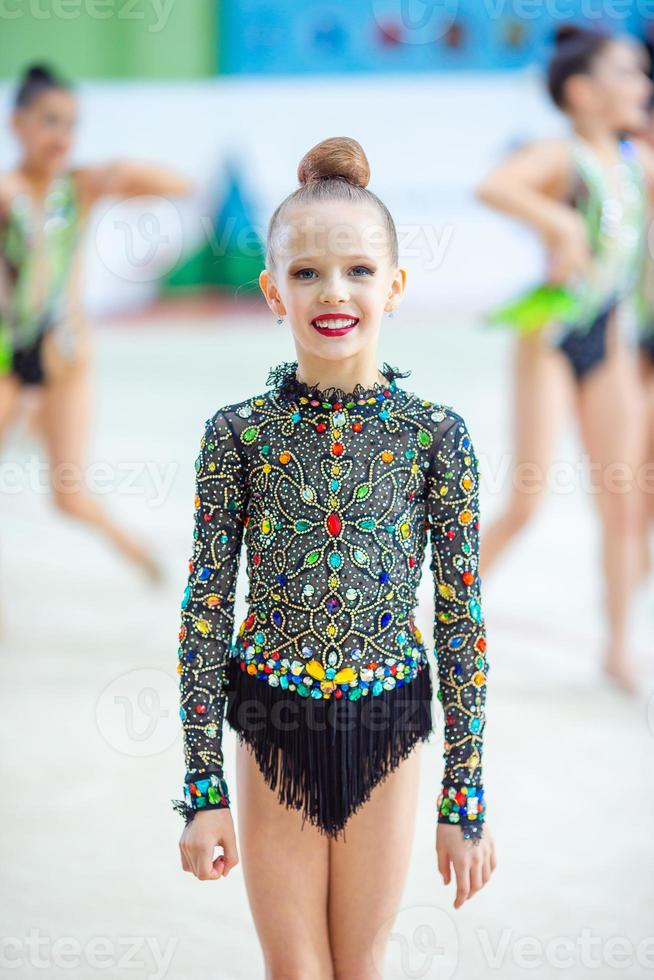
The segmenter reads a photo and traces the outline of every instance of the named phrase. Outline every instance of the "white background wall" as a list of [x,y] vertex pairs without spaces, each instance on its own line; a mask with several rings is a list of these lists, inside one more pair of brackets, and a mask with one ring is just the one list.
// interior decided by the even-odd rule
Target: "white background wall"
[[[97,207],[88,230],[86,297],[91,312],[104,314],[138,307],[156,293],[156,277],[206,234],[200,217],[213,215],[219,200],[226,156],[237,160],[245,193],[252,205],[254,220],[263,237],[269,214],[284,195],[294,189],[297,164],[306,149],[327,136],[348,135],[359,139],[368,154],[372,172],[371,187],[387,203],[398,225],[410,279],[405,304],[437,313],[473,315],[540,275],[543,256],[536,236],[513,221],[495,215],[474,200],[471,189],[488,168],[515,142],[565,131],[565,120],[548,102],[538,71],[530,70],[506,73],[438,74],[395,77],[369,76],[272,79],[212,79],[205,82],[173,83],[98,82],[79,84],[80,122],[74,160],[81,163],[127,156],[165,162],[191,175],[197,183],[193,197],[170,204],[149,201],[147,209],[156,220],[142,219],[143,207],[106,201]],[[16,159],[17,145],[11,137],[0,143],[0,168],[10,167]],[[0,111],[8,133],[12,86],[0,87]]]

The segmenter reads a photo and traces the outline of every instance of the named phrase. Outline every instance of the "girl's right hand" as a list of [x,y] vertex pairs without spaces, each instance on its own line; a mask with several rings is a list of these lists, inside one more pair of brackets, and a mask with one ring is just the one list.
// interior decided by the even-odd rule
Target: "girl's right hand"
[[[186,825],[179,842],[183,870],[192,873],[200,880],[218,879],[228,874],[230,870],[239,863],[234,826],[230,808],[225,807],[198,811],[190,822]],[[222,846],[224,852],[214,860],[213,855],[216,846]]]
[[550,283],[563,285],[578,277],[582,277],[587,273],[592,257],[586,226],[583,217],[572,208],[566,208],[557,218],[556,224],[546,241],[549,252],[549,262],[547,278]]

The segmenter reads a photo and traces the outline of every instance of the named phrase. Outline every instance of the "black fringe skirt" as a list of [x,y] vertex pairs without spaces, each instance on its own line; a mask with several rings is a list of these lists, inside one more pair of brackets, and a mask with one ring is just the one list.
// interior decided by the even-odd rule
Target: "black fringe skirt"
[[429,664],[426,660],[410,682],[375,696],[371,694],[354,701],[344,698],[303,698],[295,692],[271,686],[267,680],[248,674],[237,657],[231,657],[229,668],[229,680],[225,718],[241,742],[250,747],[267,784],[278,793],[279,803],[296,810],[302,810],[303,826],[307,820],[325,834],[336,839],[350,817],[369,799],[373,789],[407,756],[418,741],[426,740],[432,732],[432,684]]

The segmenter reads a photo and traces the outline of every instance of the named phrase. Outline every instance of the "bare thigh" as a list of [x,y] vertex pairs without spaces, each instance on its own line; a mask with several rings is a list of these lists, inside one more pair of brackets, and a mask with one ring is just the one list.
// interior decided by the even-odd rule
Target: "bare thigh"
[[249,749],[237,740],[238,825],[240,858],[250,906],[266,964],[266,980],[332,980],[331,955],[327,925],[327,905],[329,874],[329,840],[307,821],[302,829],[301,812],[286,808],[279,803],[276,792],[267,785]]
[[647,442],[646,405],[637,357],[620,342],[615,321],[610,322],[607,335],[607,358],[580,384],[577,404],[581,437],[593,468],[591,472],[595,503],[606,518],[631,511],[635,505],[636,495],[611,491],[614,479],[618,488],[626,478],[635,479],[639,467],[645,462]]
[[[647,431],[646,438],[646,458],[649,469],[654,468],[654,365],[649,356],[641,353],[640,358],[640,376],[642,380],[645,404],[645,422]],[[654,518],[654,478],[648,474],[645,487],[647,507],[650,519]]]
[[551,348],[542,333],[517,337],[514,364],[514,384],[513,429],[515,452],[514,464],[516,484],[514,490],[523,495],[523,507],[528,510],[531,503],[541,498],[547,489],[547,469],[551,462],[565,416],[572,406],[574,388],[570,370],[560,351]]
[[407,758],[374,789],[369,800],[346,824],[346,840],[330,840],[329,926],[336,980],[365,980],[382,977],[384,952],[399,906],[406,880],[414,835],[419,786],[422,743],[417,743]]
[[83,463],[88,443],[91,400],[90,378],[88,369],[85,365],[67,378],[49,383],[44,386],[43,413],[46,431],[46,438],[52,463],[67,462]]
[[12,375],[0,376],[0,438],[4,438],[14,415],[18,401],[18,397],[20,390],[20,384],[17,378]]

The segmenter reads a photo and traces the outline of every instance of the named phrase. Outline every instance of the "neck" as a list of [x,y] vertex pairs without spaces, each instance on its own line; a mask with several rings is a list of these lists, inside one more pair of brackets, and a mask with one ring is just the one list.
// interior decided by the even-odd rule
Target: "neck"
[[55,173],[29,160],[24,160],[19,165],[17,169],[20,174],[38,191],[43,191],[48,187],[56,175]]
[[376,363],[376,349],[367,349],[345,358],[334,360],[320,357],[298,349],[297,354],[298,366],[296,372],[298,380],[311,384],[318,384],[320,388],[337,387],[345,391],[352,391],[358,383],[367,388],[385,380]]
[[598,120],[579,117],[574,120],[574,129],[577,135],[589,143],[599,155],[611,160],[615,160],[618,150],[619,134]]

